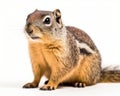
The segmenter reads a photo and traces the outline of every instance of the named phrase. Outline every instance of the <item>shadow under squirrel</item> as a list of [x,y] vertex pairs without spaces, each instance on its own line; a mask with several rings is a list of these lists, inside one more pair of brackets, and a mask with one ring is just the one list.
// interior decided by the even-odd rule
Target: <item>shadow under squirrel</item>
[[34,78],[33,82],[25,84],[22,88],[34,88],[38,87],[40,81],[42,76],[45,75],[48,79],[48,81],[46,81],[44,86],[39,89],[44,90],[53,90],[57,88],[59,84],[68,85],[76,87],[83,87],[93,85],[100,82],[120,82],[120,70],[114,70],[116,69],[111,70],[107,69],[102,69],[101,66],[101,57],[99,52],[93,41],[91,39],[85,32],[77,28],[70,26],[65,26],[62,21],[61,18],[61,13],[59,9],[57,9],[52,12],[50,11],[35,10],[33,13],[29,14],[26,20],[25,31],[26,36],[28,40],[29,47],[29,51],[33,70]]

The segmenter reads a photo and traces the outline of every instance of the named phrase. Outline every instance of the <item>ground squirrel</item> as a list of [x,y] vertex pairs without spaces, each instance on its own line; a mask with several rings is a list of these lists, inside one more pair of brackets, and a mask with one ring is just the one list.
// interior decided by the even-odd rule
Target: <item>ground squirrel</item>
[[57,9],[52,12],[53,11],[49,11],[35,10],[33,13],[29,14],[26,20],[25,31],[29,44],[29,49],[32,66],[33,71],[34,75],[34,79],[33,82],[25,84],[23,87],[26,88],[33,88],[38,87],[40,81],[42,76],[45,75],[48,79],[44,86],[39,89],[43,90],[52,90],[57,88],[59,84],[64,84],[73,86],[78,87],[83,87],[93,85],[99,82],[120,82],[120,70],[110,70],[104,69],[104,71],[101,67],[101,57],[99,52],[96,46],[89,36],[83,31],[77,28],[70,26],[65,26],[62,21],[61,17],[61,13],[59,9]]

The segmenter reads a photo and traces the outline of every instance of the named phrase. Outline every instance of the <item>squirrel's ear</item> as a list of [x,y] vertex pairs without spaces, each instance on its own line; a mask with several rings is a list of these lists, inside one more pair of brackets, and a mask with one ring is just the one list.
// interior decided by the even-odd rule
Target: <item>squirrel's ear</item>
[[53,14],[55,18],[57,23],[60,24],[62,24],[61,15],[61,13],[59,9],[57,9],[53,11]]

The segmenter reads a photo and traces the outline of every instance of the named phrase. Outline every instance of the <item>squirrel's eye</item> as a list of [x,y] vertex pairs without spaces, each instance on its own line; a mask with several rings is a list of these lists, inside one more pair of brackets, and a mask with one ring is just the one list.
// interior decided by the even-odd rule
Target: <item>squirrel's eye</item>
[[45,18],[44,23],[45,24],[50,24],[51,22],[50,17],[46,17],[48,18]]

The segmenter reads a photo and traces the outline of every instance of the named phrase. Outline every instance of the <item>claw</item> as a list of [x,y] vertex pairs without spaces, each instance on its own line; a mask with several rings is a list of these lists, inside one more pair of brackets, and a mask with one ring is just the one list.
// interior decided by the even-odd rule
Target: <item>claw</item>
[[30,83],[28,83],[24,85],[23,88],[35,88],[39,86],[36,84]]
[[76,82],[74,85],[75,87],[79,87],[83,88],[87,85],[84,83],[82,83]]
[[55,90],[55,87],[53,86],[48,86],[46,85],[42,87],[41,86],[40,90]]

